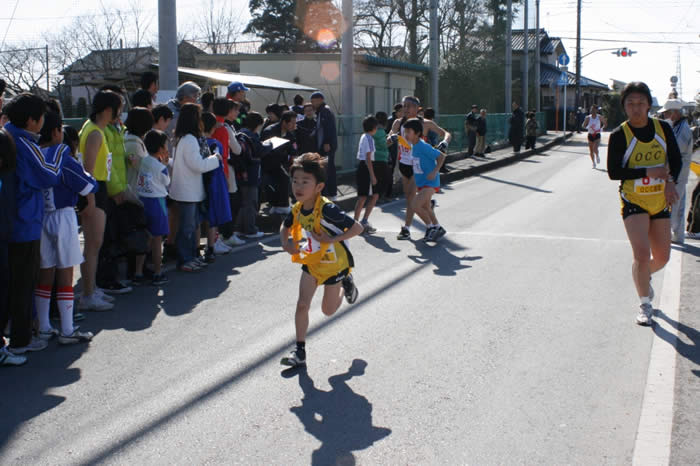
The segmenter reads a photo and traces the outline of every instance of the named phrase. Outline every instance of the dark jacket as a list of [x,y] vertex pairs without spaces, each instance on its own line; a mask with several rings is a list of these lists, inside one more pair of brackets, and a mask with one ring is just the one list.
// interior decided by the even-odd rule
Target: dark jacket
[[318,148],[316,142],[316,136],[315,132],[316,126],[316,119],[307,119],[305,118],[297,123],[296,139],[298,147],[297,151],[300,155],[309,152],[317,152]]
[[519,107],[512,111],[512,115],[510,121],[510,125],[509,138],[511,143],[515,143],[522,142],[523,138],[524,126],[524,114],[521,108]]
[[5,242],[10,242],[14,215],[16,209],[15,190],[15,170],[0,172],[0,241]]
[[487,122],[485,117],[479,116],[479,117],[477,121],[477,127],[476,131],[479,136],[484,136],[487,132]]
[[[272,171],[281,166],[286,168],[290,166],[291,159],[297,155],[297,144],[295,134],[289,132],[282,138],[292,141],[272,151],[263,159],[262,165],[263,171]],[[281,132],[281,127],[280,123],[275,123],[263,130],[261,140],[265,141],[273,137],[282,137]]]
[[240,183],[247,186],[259,186],[261,179],[261,161],[270,151],[270,146],[263,145],[258,134],[246,128],[244,128],[240,131],[247,136],[251,142],[252,148],[251,158],[246,160],[246,166],[247,180],[241,180]]
[[317,148],[321,153],[324,144],[329,144],[333,153],[336,150],[338,145],[337,137],[335,116],[327,105],[324,104],[317,112],[316,121],[316,136]]

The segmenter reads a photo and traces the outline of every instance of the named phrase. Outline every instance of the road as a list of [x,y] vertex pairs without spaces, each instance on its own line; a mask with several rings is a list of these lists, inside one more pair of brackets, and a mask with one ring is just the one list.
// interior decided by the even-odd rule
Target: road
[[[397,241],[403,201],[382,206],[371,219],[378,232],[374,237],[351,239],[360,299],[331,318],[322,316],[318,295],[312,307],[311,331],[307,340],[308,369],[283,371],[278,359],[290,349],[294,334],[293,318],[299,272],[275,239],[236,251],[197,275],[171,274],[171,282],[160,291],[146,286],[119,300],[115,312],[89,315],[82,327],[97,333],[90,346],[56,347],[32,356],[26,366],[0,371],[1,400],[0,464],[229,464],[274,465],[377,464],[631,464],[643,401],[654,331],[634,325],[638,305],[630,275],[631,253],[619,214],[617,187],[602,170],[592,170],[581,138],[540,156],[444,187],[436,214],[449,232],[439,245]],[[663,284],[663,273],[654,278],[657,294],[679,283]]]

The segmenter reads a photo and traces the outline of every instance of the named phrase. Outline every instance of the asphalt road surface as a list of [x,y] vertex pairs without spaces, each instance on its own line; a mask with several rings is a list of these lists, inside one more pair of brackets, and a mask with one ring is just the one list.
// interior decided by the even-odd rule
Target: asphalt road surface
[[[89,315],[82,327],[97,334],[89,346],[58,347],[56,341],[22,367],[0,369],[0,464],[247,464],[253,465],[578,464],[631,464],[654,332],[634,324],[638,304],[630,275],[631,253],[620,217],[616,185],[603,170],[592,170],[583,141],[577,140],[516,164],[444,187],[436,213],[449,234],[437,245],[423,245],[417,221],[411,242],[395,240],[403,214],[403,201],[381,206],[370,219],[379,233],[351,240],[360,298],[354,306],[344,304],[332,319],[321,315],[319,292],[312,307],[307,370],[284,370],[278,362],[294,341],[294,310],[300,272],[275,239],[238,250],[197,275],[170,274],[171,282],[160,291],[146,286],[119,300],[114,312]],[[670,284],[654,278],[657,293]]]

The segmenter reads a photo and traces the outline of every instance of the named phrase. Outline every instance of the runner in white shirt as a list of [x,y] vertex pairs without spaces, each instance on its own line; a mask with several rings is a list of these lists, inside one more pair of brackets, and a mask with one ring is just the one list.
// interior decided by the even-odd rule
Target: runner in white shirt
[[586,117],[583,123],[583,128],[588,130],[588,140],[589,152],[592,163],[592,168],[596,169],[596,164],[600,164],[599,153],[599,148],[601,136],[601,131],[606,128],[607,123],[604,117],[598,114],[597,108],[594,104],[590,110],[591,113]]

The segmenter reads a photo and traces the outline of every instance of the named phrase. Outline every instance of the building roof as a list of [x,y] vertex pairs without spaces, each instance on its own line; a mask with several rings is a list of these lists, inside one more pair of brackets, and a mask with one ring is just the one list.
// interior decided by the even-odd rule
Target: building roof
[[[554,37],[550,37],[544,28],[540,28],[540,53],[544,55],[548,55],[556,53],[557,48],[561,47],[564,48],[563,44],[560,38]],[[524,29],[514,29],[512,32],[512,51],[522,53],[524,49],[524,45],[525,33]],[[531,53],[535,51],[536,34],[537,30],[535,29],[528,29],[529,36],[528,39],[528,49]]]
[[[554,66],[546,63],[540,63],[540,86],[549,86],[558,81],[562,72]],[[609,90],[609,86],[581,75],[580,83],[581,87],[591,87]],[[567,72],[567,86],[576,86],[576,77],[575,73]]]
[[268,78],[260,76],[226,72],[193,68],[182,67],[178,67],[178,73],[208,79],[214,82],[227,85],[234,81],[238,81],[251,88],[311,92],[319,90],[315,88],[285,81]]
[[[249,41],[244,41],[222,44],[218,46],[217,53],[220,54],[257,54],[259,49],[262,44],[262,40],[253,40]],[[214,49],[210,43],[206,41],[196,40],[183,40],[183,41],[197,48],[207,54],[215,54]]]
[[84,57],[77,60],[60,72],[61,75],[74,72],[104,71],[110,69],[123,69],[135,65],[137,61],[143,60],[146,64],[159,54],[154,47],[148,46],[149,47],[128,48],[101,50],[94,50]]
[[380,57],[366,54],[363,57],[367,64],[371,65],[388,67],[402,69],[410,70],[411,71],[426,72],[426,73],[430,71],[429,67],[423,65],[410,63],[397,60],[389,58]]

